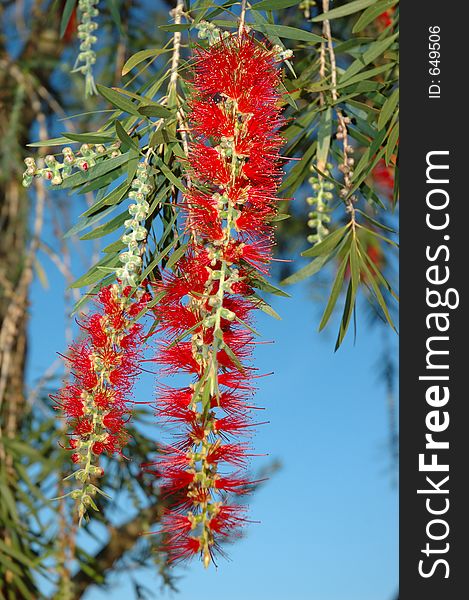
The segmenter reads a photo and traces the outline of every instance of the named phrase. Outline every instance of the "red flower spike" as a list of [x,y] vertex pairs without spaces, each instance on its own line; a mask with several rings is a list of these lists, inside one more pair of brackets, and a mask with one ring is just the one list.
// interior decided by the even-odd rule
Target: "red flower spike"
[[87,506],[82,503],[87,483],[92,476],[102,472],[95,464],[99,455],[121,452],[128,439],[125,428],[129,413],[126,408],[135,377],[139,372],[139,363],[142,357],[142,326],[132,324],[131,310],[137,305],[140,311],[149,298],[148,292],[137,291],[132,297],[121,289],[120,283],[104,287],[99,293],[95,302],[96,309],[80,324],[86,334],[84,339],[71,345],[67,359],[70,364],[73,379],[72,384],[64,386],[53,400],[64,415],[75,437],[70,438],[70,450],[80,448],[80,454],[75,453],[70,457],[73,463],[83,462],[85,466],[81,473],[83,485],[82,494],[78,498],[81,512]]
[[154,290],[163,297],[154,310],[161,338],[155,359],[163,375],[184,374],[192,379],[190,385],[177,389],[160,385],[155,406],[161,421],[176,430],[171,444],[159,448],[159,456],[151,469],[161,481],[162,495],[168,499],[170,510],[163,518],[162,532],[166,537],[166,546],[170,561],[186,560],[198,553],[206,567],[221,550],[220,543],[235,535],[245,522],[245,509],[235,505],[234,497],[248,493],[251,483],[245,473],[250,446],[235,439],[250,432],[254,370],[249,364],[254,344],[250,326],[253,312],[260,303],[254,298],[253,285],[259,273],[267,273],[273,245],[271,222],[277,211],[277,191],[281,181],[283,161],[278,154],[283,142],[278,130],[283,124],[280,107],[278,57],[249,35],[226,37],[217,44],[196,53],[189,119],[193,140],[189,147],[187,166],[192,185],[181,203],[186,219],[185,228],[191,239],[185,255],[177,262],[174,274],[165,274]]

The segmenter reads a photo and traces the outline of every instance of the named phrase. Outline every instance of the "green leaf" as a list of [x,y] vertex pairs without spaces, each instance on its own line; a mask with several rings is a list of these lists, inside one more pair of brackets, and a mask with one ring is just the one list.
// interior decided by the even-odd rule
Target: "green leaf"
[[335,351],[337,351],[341,344],[347,332],[350,321],[351,316],[354,309],[355,303],[355,293],[352,282],[350,280],[347,290],[346,298],[338,336],[335,347]]
[[129,215],[126,210],[118,215],[108,222],[94,229],[88,233],[80,237],[81,240],[85,240],[96,239],[102,237],[111,233],[119,228],[123,225],[125,220],[129,219]]
[[104,287],[111,284],[115,279],[115,274],[112,274],[101,280],[87,293],[82,295],[78,301],[75,304],[72,310],[71,315],[72,316],[77,313],[80,309]]
[[328,302],[321,320],[319,327],[320,332],[327,324],[329,320],[333,310],[335,306],[344,282],[344,278],[347,265],[349,261],[349,256],[347,252],[347,255],[343,258],[336,275]]
[[362,215],[363,217],[379,228],[389,232],[392,233],[396,233],[396,230],[381,223],[366,213],[361,210],[355,207],[355,211]]
[[392,155],[393,154],[399,139],[399,123],[396,123],[393,128],[389,136],[388,141],[386,147],[385,157],[386,165],[390,163]]
[[378,129],[382,129],[386,125],[393,114],[396,107],[399,101],[399,89],[395,89],[389,98],[385,102],[380,112],[377,125]]
[[232,362],[241,373],[244,373],[245,369],[244,365],[241,363],[239,359],[230,347],[225,343],[223,343],[222,348],[226,353]]
[[312,261],[307,265],[283,280],[281,285],[290,285],[295,284],[315,274],[321,270],[325,265],[328,262],[333,258],[333,254],[326,254]]
[[347,234],[350,224],[348,224],[331,233],[322,241],[316,244],[312,247],[302,253],[302,256],[310,257],[314,257],[326,254],[328,254],[336,248],[342,241]]
[[[118,255],[112,255],[108,254],[91,268],[82,276],[69,286],[71,288],[79,288],[88,286],[102,280],[103,278],[103,273],[100,269],[104,267],[110,268],[117,267],[120,263]],[[113,275],[111,280],[115,279]],[[76,307],[73,311],[76,312]]]
[[162,260],[171,250],[177,243],[177,239],[175,239],[166,247],[155,256],[147,266],[141,275],[141,279],[144,280],[158,265]]
[[28,144],[27,143],[27,147],[39,148],[43,147],[64,146],[70,143],[70,139],[67,137],[61,137],[59,138],[53,138]]
[[66,30],[71,17],[77,3],[77,0],[66,0],[65,6],[64,6],[60,24],[60,37],[62,38]]
[[278,320],[282,320],[281,319],[280,315],[262,298],[257,294],[255,293],[247,298],[255,304],[255,306],[270,316]]
[[150,146],[153,148],[159,145],[164,144],[168,144],[171,142],[177,142],[178,139],[170,135],[165,127],[159,127],[153,134],[150,139]]
[[373,21],[380,15],[388,9],[396,4],[398,0],[384,0],[377,2],[365,10],[356,23],[352,29],[352,33],[357,33],[363,30],[367,25]]
[[385,50],[391,46],[399,34],[397,33],[382,40],[378,40],[370,44],[367,50],[360,55],[347,69],[342,75],[339,80],[339,84],[343,84],[347,80],[348,80],[358,73],[366,66],[383,54]]
[[171,255],[166,265],[165,266],[166,269],[171,269],[185,253],[187,249],[188,244],[186,243],[187,244],[183,244],[176,249]]
[[352,241],[350,251],[350,260],[351,282],[353,296],[355,296],[357,292],[359,286],[360,278],[360,268],[358,251],[357,244],[357,240],[354,234]]
[[62,184],[53,187],[55,189],[69,189],[71,188],[93,180],[113,170],[127,162],[129,158],[128,152],[113,158],[106,158],[85,172],[78,172],[65,179]]
[[80,194],[84,194],[92,191],[99,190],[97,197],[100,192],[104,193],[108,186],[121,176],[125,171],[125,165],[122,165],[101,176],[93,179],[89,182],[84,184],[79,191]]
[[367,281],[371,286],[377,301],[383,312],[386,318],[392,329],[396,331],[396,329],[391,317],[386,303],[376,280],[381,275],[378,268],[376,266],[364,251],[363,255],[365,260],[363,262],[363,269],[367,276]]
[[355,0],[351,2],[348,2],[341,6],[333,9],[322,14],[312,19],[312,22],[320,22],[325,20],[329,20],[346,16],[353,14],[362,10],[368,7],[373,4],[375,4],[376,0]]
[[115,137],[108,134],[101,133],[97,132],[79,134],[68,132],[61,134],[66,138],[75,142],[87,143],[94,144],[103,144],[113,142],[115,141]]
[[145,105],[138,108],[138,112],[142,115],[149,117],[167,118],[173,116],[173,113],[169,110],[156,102],[151,104]]
[[99,94],[114,106],[124,112],[128,113],[132,115],[139,116],[138,108],[132,101],[128,99],[120,93],[113,89],[98,84],[97,87]]
[[326,41],[322,37],[305,30],[283,25],[262,24],[254,23],[250,23],[250,26],[254,29],[268,36],[274,34],[281,38],[308,42],[317,44]]
[[[384,83],[373,81],[371,79],[382,73],[389,71],[395,67],[395,63],[388,63],[359,73],[348,79],[339,83],[337,87],[339,89],[351,86],[358,83],[362,84],[361,86],[354,90],[357,94],[361,91],[362,92],[372,91],[385,85]],[[363,86],[367,83],[366,87]],[[363,81],[365,80],[369,80],[371,81]]]
[[278,222],[291,218],[291,215],[283,213],[279,213],[281,214],[278,214],[270,220],[272,221],[270,222]]
[[158,56],[168,51],[164,49],[147,49],[138,52],[129,58],[124,65],[122,69],[122,75],[124,76],[129,73],[132,69],[148,58],[153,58]]
[[260,273],[255,273],[250,279],[250,284],[254,287],[258,289],[267,293],[271,293],[278,296],[285,297],[290,297],[290,294],[279,288],[275,286],[264,278]]
[[272,10],[276,10],[290,7],[299,4],[300,0],[263,0],[251,6],[251,10],[261,10],[265,11]]
[[189,30],[192,26],[191,24],[171,24],[159,26],[158,28],[164,31],[170,32],[183,31]]
[[139,146],[136,140],[132,139],[125,130],[120,121],[116,120],[115,123],[116,133],[121,142],[126,145],[138,151],[140,150]]
[[161,170],[162,172],[168,180],[184,194],[187,192],[186,188],[180,179],[176,177],[168,167],[159,157],[155,157],[155,162]]
[[114,210],[113,205],[105,210],[102,211],[98,214],[92,216],[88,216],[85,212],[81,217],[77,223],[73,226],[64,234],[64,238],[68,238],[93,225],[97,222],[104,218]]
[[308,149],[303,155],[299,162],[294,165],[278,190],[280,191],[290,190],[288,191],[293,194],[302,183],[309,173],[309,168],[313,157],[317,149],[317,140],[311,143]]
[[332,108],[329,107],[321,113],[319,122],[318,137],[317,163],[322,166],[323,170],[327,162],[332,134]]

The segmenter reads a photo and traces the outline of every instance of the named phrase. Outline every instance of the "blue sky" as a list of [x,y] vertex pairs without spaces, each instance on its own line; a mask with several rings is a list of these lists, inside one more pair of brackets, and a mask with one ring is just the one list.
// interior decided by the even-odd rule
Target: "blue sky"
[[[220,560],[218,569],[205,570],[196,561],[186,568],[177,568],[179,594],[174,597],[183,600],[203,600],[210,589],[225,600],[286,600],[392,600],[397,587],[397,491],[392,484],[388,444],[389,424],[385,390],[379,378],[377,361],[382,341],[377,331],[369,331],[364,319],[358,319],[358,336],[354,346],[351,334],[342,348],[334,355],[335,328],[317,334],[318,310],[305,286],[290,288],[291,299],[273,299],[273,305],[282,316],[282,322],[262,314],[256,325],[266,340],[275,340],[274,344],[259,345],[256,352],[257,364],[261,372],[274,371],[274,375],[260,379],[257,404],[266,407],[265,416],[271,423],[260,428],[254,441],[258,453],[269,453],[269,457],[255,459],[258,466],[278,458],[283,466],[251,500],[251,518],[262,522],[249,526],[244,539],[229,547],[230,562]],[[29,369],[31,381],[38,377],[64,347],[62,285],[60,278],[43,257],[43,262],[50,279],[49,289],[43,289],[37,280],[33,286]],[[104,592],[91,587],[84,600],[130,600],[133,596],[131,581],[124,575],[111,580],[111,586]],[[155,591],[155,597],[171,598],[171,594],[159,595],[157,577],[146,571],[135,571],[134,578]],[[142,393],[151,395],[154,382],[150,379]]]

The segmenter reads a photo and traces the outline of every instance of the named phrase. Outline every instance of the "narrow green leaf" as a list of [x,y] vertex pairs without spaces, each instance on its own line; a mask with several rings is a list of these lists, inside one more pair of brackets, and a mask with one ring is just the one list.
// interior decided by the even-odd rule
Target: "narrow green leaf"
[[355,0],[351,2],[348,2],[341,6],[333,9],[322,14],[312,19],[312,22],[320,22],[326,20],[330,20],[350,15],[360,11],[368,7],[376,2],[376,0]]
[[140,116],[140,115],[137,109],[138,107],[130,100],[117,91],[113,89],[98,84],[97,87],[99,94],[114,106],[122,111],[136,116]]
[[140,150],[138,143],[128,135],[124,128],[120,122],[120,121],[116,120],[115,123],[116,133],[121,142],[130,147],[138,151]]
[[270,316],[278,320],[282,320],[280,316],[265,300],[255,293],[247,298],[252,301],[255,305],[258,308]]
[[164,257],[173,249],[177,242],[176,238],[170,243],[161,251],[154,257],[144,270],[140,279],[144,280],[161,262]]
[[64,137],[75,142],[87,143],[94,144],[103,144],[113,142],[115,141],[115,137],[108,134],[97,132],[84,133],[80,134],[69,132],[61,133]]
[[[382,73],[388,72],[395,67],[395,63],[391,62],[365,71],[364,71],[355,75],[349,79],[340,82],[337,87],[338,89],[347,88],[353,85],[361,83],[361,87],[357,86],[356,90],[357,94],[361,91],[365,92],[368,91],[372,91],[381,87],[385,84],[374,81],[371,81],[371,79]],[[363,87],[365,83],[367,86]],[[368,80],[370,81],[363,81]]]
[[185,253],[187,249],[188,244],[183,244],[177,248],[171,255],[168,261],[165,266],[166,269],[171,269]]
[[168,32],[183,31],[189,30],[192,26],[191,24],[171,24],[159,26],[159,29],[163,30]]
[[330,296],[321,320],[319,327],[320,332],[327,324],[329,320],[333,310],[335,306],[344,282],[344,278],[347,265],[349,261],[349,257],[348,253],[343,259],[339,267],[332,287]]
[[374,236],[397,248],[400,246],[397,243],[390,239],[380,234],[376,231],[370,229],[361,225],[360,224],[360,228],[367,232],[373,236]]
[[358,33],[363,30],[366,26],[376,19],[381,14],[396,4],[398,0],[383,0],[378,2],[377,2],[365,10],[357,21],[352,30],[352,33]]
[[339,80],[339,85],[350,79],[358,73],[365,67],[385,52],[385,50],[391,46],[397,38],[398,33],[393,35],[382,40],[379,40],[372,42],[365,52],[351,64],[341,76]]
[[64,238],[68,238],[78,233],[84,229],[90,227],[104,218],[114,210],[114,207],[110,207],[97,214],[92,216],[88,216],[85,212],[81,217],[76,224],[71,227],[64,235]]
[[332,134],[332,111],[331,107],[329,107],[321,113],[320,118],[318,132],[318,140],[317,161],[319,165],[323,164],[322,168],[324,169],[327,162]]
[[263,0],[251,6],[251,10],[261,10],[265,11],[272,10],[276,10],[290,7],[299,4],[300,0]]
[[91,216],[101,209],[106,206],[112,206],[119,203],[126,195],[130,187],[125,180],[125,182],[123,182],[104,197],[99,201],[92,205],[88,210],[83,213],[83,217]]
[[329,254],[334,248],[340,244],[343,239],[347,234],[350,224],[348,224],[331,233],[321,242],[316,244],[312,247],[302,253],[302,256],[310,257],[321,256],[319,255]]
[[81,295],[80,299],[76,302],[72,310],[71,315],[72,316],[77,313],[80,309],[84,307],[86,303],[98,293],[100,289],[112,283],[115,279],[115,274],[112,274],[98,282],[88,293]]
[[399,139],[399,123],[396,123],[393,128],[389,136],[388,141],[386,147],[385,158],[386,164],[389,164]]
[[86,240],[97,239],[104,236],[109,234],[120,228],[129,217],[128,211],[124,211],[115,217],[110,221],[94,229],[88,233],[80,237],[81,240]]
[[380,289],[375,276],[379,270],[369,258],[365,252],[364,254],[365,260],[363,263],[363,267],[365,272],[367,276],[367,281],[371,286],[374,293],[376,299],[384,314],[386,319],[393,330],[396,331],[396,328],[391,317],[386,303]]
[[46,140],[36,142],[27,144],[27,148],[28,147],[36,148],[45,147],[64,146],[70,143],[70,139],[67,137],[62,137],[58,138],[53,138]]
[[103,273],[100,269],[104,267],[109,268],[116,267],[121,264],[117,255],[108,254],[91,268],[82,276],[69,286],[71,288],[79,288],[94,284],[103,279]]
[[314,43],[321,43],[325,40],[322,37],[305,30],[283,25],[262,24],[254,23],[250,23],[250,26],[254,29],[268,36],[272,34],[276,35],[282,38],[307,42]]
[[138,112],[142,115],[149,117],[167,118],[173,116],[173,113],[169,110],[161,105],[156,103],[149,104],[139,107]]
[[132,69],[148,58],[154,58],[168,51],[165,49],[157,49],[153,48],[140,51],[135,54],[128,59],[124,65],[122,69],[122,75],[124,76],[129,73]]
[[260,273],[257,273],[250,278],[250,284],[257,289],[269,293],[279,296],[284,297],[290,297],[290,294],[279,288],[275,286],[264,278]]
[[307,265],[283,280],[281,285],[290,285],[295,284],[317,273],[324,267],[327,262],[331,260],[332,256],[331,254],[326,254],[312,261]]
[[180,179],[176,177],[168,167],[159,157],[155,157],[155,162],[161,170],[162,172],[168,180],[184,194],[187,192],[186,188]]
[[338,350],[346,334],[355,305],[356,290],[354,288],[352,281],[350,281],[347,290],[343,313],[340,326],[339,328],[339,332],[335,347],[335,351]]
[[359,286],[360,278],[360,264],[357,246],[356,237],[354,236],[352,240],[350,251],[350,264],[351,280],[351,284],[353,296],[355,296],[357,292]]
[[65,6],[64,6],[61,19],[60,26],[60,38],[63,37],[69,23],[71,17],[76,5],[78,0],[66,0]]
[[85,172],[78,172],[65,179],[62,184],[53,187],[55,189],[69,189],[93,180],[113,170],[127,162],[129,158],[128,153],[124,153],[116,157],[103,160]]
[[386,125],[393,114],[399,100],[399,89],[395,89],[394,91],[384,104],[380,112],[377,125],[378,129],[382,129]]
[[362,215],[362,216],[374,225],[381,229],[382,229],[391,233],[396,233],[396,230],[392,228],[387,226],[373,218],[369,215],[361,210],[355,207],[355,211]]
[[245,368],[239,359],[231,348],[225,343],[224,343],[222,347],[222,348],[226,353],[232,362],[241,373],[245,372]]

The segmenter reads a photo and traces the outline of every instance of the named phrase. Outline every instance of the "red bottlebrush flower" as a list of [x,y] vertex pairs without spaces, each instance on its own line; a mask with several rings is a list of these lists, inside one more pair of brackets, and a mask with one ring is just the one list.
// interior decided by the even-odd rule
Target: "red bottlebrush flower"
[[391,165],[387,166],[384,160],[385,159],[381,159],[373,170],[372,176],[378,187],[380,187],[386,195],[387,197],[391,199],[393,195],[394,183],[394,169]]
[[103,453],[105,449],[105,447],[103,443],[99,442],[95,442],[92,446],[91,449],[92,453],[96,455],[99,455]]
[[177,430],[172,443],[161,448],[154,469],[171,508],[163,520],[162,531],[167,537],[167,548],[170,560],[183,560],[199,553],[206,567],[220,550],[220,543],[246,521],[244,510],[230,500],[248,492],[251,483],[245,473],[250,446],[235,440],[253,425],[250,415],[254,372],[249,363],[253,347],[253,338],[249,323],[258,304],[253,291],[259,273],[266,273],[272,250],[272,220],[277,210],[277,191],[283,174],[279,150],[283,142],[278,130],[283,123],[279,106],[279,73],[276,55],[249,35],[227,37],[196,55],[189,120],[194,139],[189,148],[187,167],[192,183],[181,204],[186,216],[186,230],[191,239],[185,256],[177,262],[174,275],[166,275],[154,288],[163,296],[155,311],[161,338],[155,359],[164,375],[184,374],[193,380],[180,389],[160,385],[155,406],[162,422]]
[[162,533],[169,534],[171,535],[172,539],[174,539],[180,536],[188,534],[192,528],[192,524],[190,519],[188,516],[175,513],[170,511],[166,511],[162,518]]
[[212,532],[224,535],[232,535],[234,530],[236,530],[243,526],[247,521],[245,517],[246,513],[245,507],[238,505],[222,505],[210,520],[209,522],[209,526]]
[[89,419],[84,419],[82,420],[77,422],[74,428],[74,433],[81,436],[86,436],[90,434],[93,430],[93,424],[91,420]]
[[64,386],[54,399],[58,409],[62,410],[75,437],[70,439],[70,449],[80,448],[80,453],[71,454],[73,463],[82,462],[87,466],[80,472],[83,488],[79,497],[81,517],[87,505],[82,503],[89,478],[100,473],[99,467],[94,465],[95,457],[105,453],[121,452],[129,437],[124,430],[127,412],[125,407],[135,376],[139,371],[139,362],[141,358],[142,327],[132,323],[131,309],[137,304],[141,310],[149,295],[138,291],[133,297],[123,292],[118,284],[105,287],[99,293],[96,300],[96,310],[84,320],[81,326],[86,335],[84,339],[71,345],[67,359],[70,363],[73,380],[71,384]]
[[380,14],[377,18],[378,23],[383,29],[391,25],[393,21],[393,18],[395,10],[393,6],[392,8],[389,9]]
[[168,550],[168,559],[170,563],[175,563],[186,560],[191,558],[201,550],[201,543],[199,539],[192,537],[181,537],[179,538],[172,538],[167,546]]
[[75,453],[71,455],[71,459],[74,464],[76,464],[80,462],[82,458],[80,454],[76,453]]

